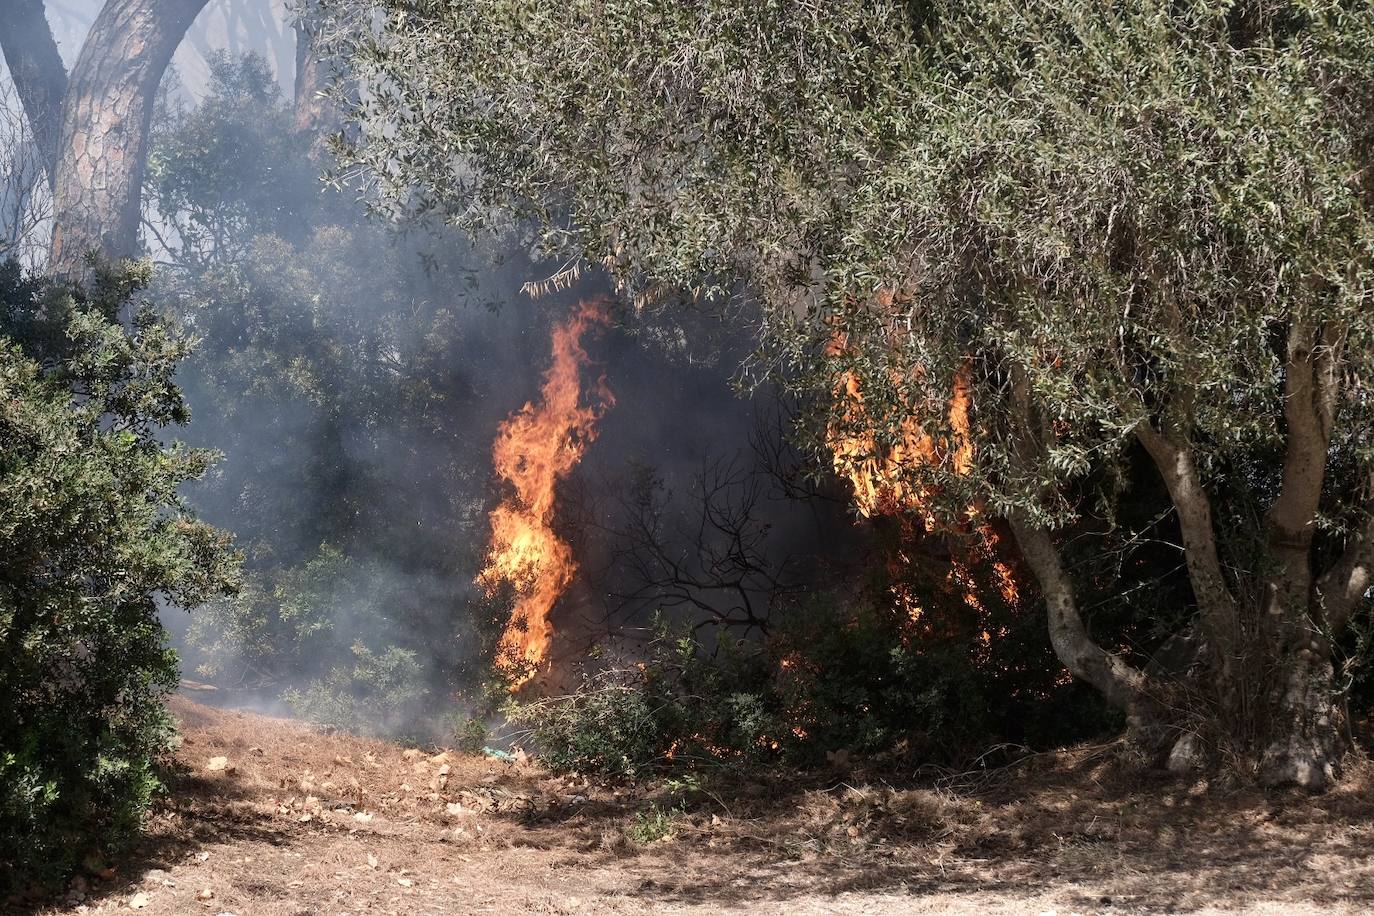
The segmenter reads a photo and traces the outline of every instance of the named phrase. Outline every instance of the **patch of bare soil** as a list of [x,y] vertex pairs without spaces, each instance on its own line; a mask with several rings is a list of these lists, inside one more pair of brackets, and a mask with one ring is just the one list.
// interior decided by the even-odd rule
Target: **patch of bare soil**
[[1374,767],[1361,761],[1337,790],[1316,799],[1120,775],[1103,747],[1043,755],[1011,768],[895,788],[859,771],[768,781],[680,807],[662,788],[624,789],[552,776],[529,760],[514,763],[317,732],[301,723],[206,707],[181,698],[172,703],[185,735],[177,756],[184,770],[151,820],[148,839],[132,856],[97,876],[78,879],[64,899],[28,911],[49,914],[125,912],[253,916],[362,913],[714,913],[727,910],[767,913],[1364,913],[1374,910]]

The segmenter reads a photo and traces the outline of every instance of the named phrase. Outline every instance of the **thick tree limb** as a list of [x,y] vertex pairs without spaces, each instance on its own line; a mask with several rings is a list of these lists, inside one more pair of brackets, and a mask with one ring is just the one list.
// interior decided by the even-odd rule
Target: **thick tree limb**
[[158,86],[175,50],[207,0],[108,0],[93,26],[72,73],[63,105],[54,190],[54,228],[49,270],[58,275],[77,276],[82,272],[86,255],[92,251],[109,258],[135,255],[152,108]]
[[295,24],[296,42],[295,73],[293,99],[293,128],[300,133],[318,133],[324,130],[336,116],[332,106],[324,94],[328,80],[328,68],[312,47],[313,32],[307,23],[299,22]]
[[1162,477],[1178,515],[1190,580],[1206,627],[1225,666],[1229,666],[1240,650],[1239,612],[1236,601],[1223,575],[1211,513],[1210,500],[1202,484],[1191,448],[1179,443],[1143,422],[1135,428],[1136,436],[1152,459]]
[[[1064,568],[1057,546],[1048,530],[1024,515],[1014,513],[1008,521],[1025,561],[1035,576],[1047,605],[1049,634],[1055,654],[1073,676],[1092,685],[1113,705],[1133,718],[1141,714],[1147,679],[1143,673],[1094,642],[1081,616],[1072,581]],[[1053,428],[1033,405],[1029,381],[1023,371],[1013,365],[1010,394],[1016,420],[1016,451],[1019,459],[1028,466],[1034,466],[1043,461],[1047,445],[1054,437]]]
[[1295,323],[1290,331],[1286,357],[1284,391],[1284,412],[1287,440],[1280,492],[1267,513],[1273,544],[1285,565],[1299,564],[1304,568],[1285,571],[1304,577],[1321,495],[1339,391],[1340,352],[1343,347],[1343,335],[1328,327],[1318,333],[1308,324]]
[[45,168],[50,188],[54,185],[63,98],[67,89],[67,74],[45,13],[43,0],[0,0],[0,48],[22,104]]
[[1021,552],[1036,578],[1047,603],[1050,638],[1057,656],[1073,676],[1091,684],[1114,706],[1129,713],[1135,712],[1144,696],[1146,676],[1116,655],[1104,650],[1091,639],[1078,608],[1072,583],[1063,567],[1057,548],[1048,532],[1025,519],[1013,517],[1009,521]]
[[[1334,565],[1318,578],[1317,586],[1328,630],[1333,634],[1338,634],[1343,630],[1355,608],[1374,584],[1374,500],[1364,505],[1365,521],[1351,533],[1341,556]],[[1366,484],[1374,491],[1374,472]]]

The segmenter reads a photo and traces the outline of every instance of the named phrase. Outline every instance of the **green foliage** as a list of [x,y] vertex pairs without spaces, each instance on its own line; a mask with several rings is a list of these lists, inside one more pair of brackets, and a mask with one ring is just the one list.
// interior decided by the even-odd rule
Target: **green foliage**
[[150,224],[176,229],[162,238],[172,269],[160,272],[158,297],[174,320],[204,341],[179,376],[201,419],[192,434],[223,452],[227,459],[190,496],[207,517],[235,531],[247,555],[243,592],[206,610],[189,632],[185,654],[204,676],[224,685],[277,694],[294,685],[305,710],[341,724],[374,709],[391,723],[415,702],[326,702],[325,694],[377,697],[375,684],[342,684],[359,671],[355,643],[381,658],[411,657],[421,668],[415,683],[380,692],[405,694],[417,685],[445,691],[474,673],[461,668],[494,629],[485,621],[471,627],[458,611],[477,565],[485,520],[475,509],[485,496],[488,441],[472,434],[471,415],[488,401],[480,367],[493,350],[491,311],[472,306],[479,292],[457,239],[431,254],[419,240],[398,239],[320,181],[308,138],[298,134],[263,61],[251,57],[214,59],[208,95],[196,108],[165,110],[155,132],[149,175]]
[[323,678],[312,681],[303,690],[292,688],[283,692],[283,699],[300,716],[316,723],[364,734],[395,734],[419,719],[421,706],[428,694],[422,679],[422,668],[413,652],[393,646],[377,654],[359,643],[352,646],[353,665],[332,667]]
[[192,608],[232,587],[235,565],[226,536],[193,518],[178,491],[186,482],[204,475],[214,456],[164,439],[164,430],[189,418],[173,375],[189,348],[149,307],[131,301],[148,280],[146,265],[101,270],[89,291],[24,276],[12,261],[0,266],[0,627],[0,697],[0,883],[59,876],[90,851],[111,849],[133,836],[157,784],[156,765],[172,733],[161,700],[177,683],[177,664],[157,615],[161,606]]
[[672,838],[684,812],[682,808],[664,808],[656,804],[651,804],[647,810],[636,812],[626,831],[626,836],[633,842],[640,845],[647,845]]
[[677,633],[662,624],[641,665],[591,675],[570,695],[507,704],[506,713],[553,768],[634,779],[657,771],[687,776],[693,771],[772,764],[824,765],[830,752],[845,751],[869,757],[898,750],[926,762],[960,763],[1000,740],[1043,743],[1081,739],[1113,724],[1092,696],[1055,682],[1058,671],[1043,640],[1043,619],[1035,616],[1007,629],[984,647],[960,633],[931,634],[898,614],[861,601],[850,605],[817,598],[777,620],[774,631],[763,641],[723,640],[712,653],[689,632]]
[[337,202],[336,196],[319,194],[317,170],[308,157],[310,138],[292,131],[290,109],[279,101],[277,84],[266,61],[255,54],[238,57],[216,51],[208,57],[210,72],[204,101],[193,107],[164,99],[154,129],[146,179],[153,226],[178,267],[195,271],[241,258],[256,237],[266,235],[295,239],[308,231],[319,210]]
[[490,741],[490,731],[483,719],[464,713],[459,712],[450,715],[448,730],[455,748],[463,753],[478,754]]
[[[367,170],[381,207],[439,211],[477,227],[497,212],[540,219],[548,248],[608,261],[632,293],[659,286],[727,296],[741,279],[761,296],[772,367],[824,405],[843,371],[859,379],[866,407],[846,420],[856,435],[876,427],[879,448],[898,438],[913,420],[935,437],[950,434],[942,411],[959,367],[970,366],[977,447],[974,474],[956,473],[950,462],[904,462],[899,471],[955,516],[976,499],[1051,527],[1073,522],[1083,504],[1064,491],[1107,464],[1124,462],[1134,429],[1148,422],[1186,428],[1208,467],[1268,447],[1280,433],[1274,408],[1282,376],[1273,338],[1293,323],[1346,327],[1359,395],[1348,399],[1332,451],[1365,456],[1374,334],[1369,257],[1373,230],[1361,178],[1370,158],[1374,11],[1323,0],[1277,3],[1144,0],[1107,6],[1087,1],[944,0],[927,4],[846,0],[830,4],[541,2],[532,7],[501,0],[372,4],[325,0],[339,27],[325,37],[361,83],[352,103],[361,130],[342,151]],[[1052,424],[1053,440],[1028,448],[1026,410]]]
[[[756,297],[765,352],[752,367],[785,383],[810,410],[802,430],[822,461],[837,438],[862,445],[855,458],[924,500],[930,514],[957,529],[976,511],[1009,520],[1040,580],[1056,583],[1066,620],[1054,630],[1064,660],[1123,706],[1140,703],[1140,679],[1115,663],[1132,652],[1081,625],[1064,561],[1093,588],[1136,574],[1133,548],[1162,527],[1119,530],[1146,447],[1187,524],[1188,590],[1166,585],[1128,608],[1159,633],[1200,614],[1220,653],[1253,656],[1231,670],[1220,694],[1275,696],[1263,673],[1306,664],[1308,633],[1339,628],[1345,599],[1365,601],[1374,411],[1374,196],[1374,6],[1329,0],[1044,0],[657,2],[462,0],[320,0],[333,19],[324,40],[348,65],[347,99],[360,125],[338,148],[386,213],[443,216],[478,230],[499,217],[537,220],[545,250],[604,264],[639,302]],[[949,445],[964,437],[946,409],[957,389],[969,394],[968,460],[946,447],[912,461],[914,439]],[[1318,717],[1260,703],[1252,707],[1299,730]],[[1263,608],[1276,588],[1290,608]],[[1307,569],[1333,575],[1313,588]]]

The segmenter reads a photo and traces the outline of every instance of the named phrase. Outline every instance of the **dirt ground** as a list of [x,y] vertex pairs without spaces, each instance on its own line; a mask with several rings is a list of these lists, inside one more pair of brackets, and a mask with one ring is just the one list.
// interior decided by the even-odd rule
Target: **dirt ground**
[[1001,770],[926,780],[896,789],[858,770],[766,781],[686,801],[663,788],[618,788],[551,776],[528,760],[514,763],[317,732],[299,723],[207,707],[179,697],[172,704],[184,731],[178,758],[184,770],[154,814],[147,839],[133,855],[75,883],[62,901],[25,910],[41,914],[114,912],[251,916],[364,913],[429,914],[470,913],[1031,913],[1364,913],[1374,911],[1374,768],[1361,761],[1336,790],[1316,800],[1118,774],[1108,748],[1091,748],[1040,756]]

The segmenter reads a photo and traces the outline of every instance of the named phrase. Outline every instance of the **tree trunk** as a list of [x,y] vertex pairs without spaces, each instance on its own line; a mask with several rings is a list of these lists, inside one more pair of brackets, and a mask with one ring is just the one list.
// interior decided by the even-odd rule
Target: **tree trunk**
[[1274,786],[1296,786],[1315,791],[1328,787],[1335,779],[1338,761],[1345,748],[1343,711],[1335,701],[1333,667],[1327,652],[1304,645],[1283,661],[1274,693],[1270,720],[1272,729],[1260,763],[1260,778],[1263,783]]
[[61,105],[67,88],[67,75],[45,14],[43,0],[0,0],[0,46],[45,168],[49,187],[53,188],[60,130]]
[[319,135],[335,121],[337,116],[330,101],[323,94],[328,85],[328,67],[315,52],[312,44],[313,32],[306,23],[298,22],[295,27],[296,41],[295,74],[293,100],[293,127],[296,132]]
[[1056,655],[1073,676],[1094,686],[1110,704],[1126,714],[1132,739],[1154,751],[1162,746],[1161,719],[1154,703],[1146,691],[1146,675],[1118,656],[1101,648],[1091,637],[1078,610],[1074,589],[1049,533],[1025,520],[1011,519],[1010,523],[1023,557],[1035,576],[1047,606],[1049,635]]
[[88,253],[113,258],[136,255],[150,122],[158,86],[175,50],[207,0],[109,0],[96,20],[73,69],[63,104],[54,189],[54,227],[50,261],[50,272],[64,276],[81,276]]

